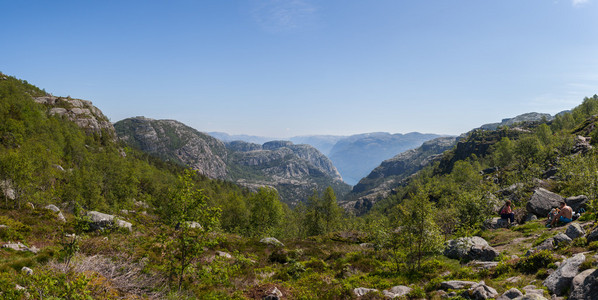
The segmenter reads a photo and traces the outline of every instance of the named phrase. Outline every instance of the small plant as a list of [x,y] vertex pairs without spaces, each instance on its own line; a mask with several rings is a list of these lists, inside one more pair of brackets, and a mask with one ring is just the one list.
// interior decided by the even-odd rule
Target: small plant
[[594,251],[598,250],[598,241],[594,241],[589,243],[588,248],[589,250]]
[[64,258],[65,264],[65,269],[68,269],[71,260],[74,256],[80,249],[79,244],[79,237],[74,234],[64,234],[62,239],[61,242],[62,247],[62,251],[61,251]]
[[522,259],[517,263],[516,268],[522,272],[529,274],[533,274],[537,273],[539,269],[549,267],[555,260],[550,251],[546,250],[542,250]]

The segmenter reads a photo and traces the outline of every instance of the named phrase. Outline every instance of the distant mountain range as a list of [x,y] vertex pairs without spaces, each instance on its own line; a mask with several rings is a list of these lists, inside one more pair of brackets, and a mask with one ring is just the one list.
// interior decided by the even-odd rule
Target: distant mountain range
[[[381,162],[392,157],[401,152],[418,147],[425,141],[439,137],[441,135],[433,134],[412,133],[404,134],[393,134],[381,132],[369,133],[347,136],[325,135],[296,136],[288,139],[296,144],[306,144],[311,145],[330,158],[340,173],[346,183],[353,185],[357,183],[360,179],[364,177]],[[266,142],[269,138],[265,137],[246,135],[231,135],[220,132],[211,132],[210,135],[224,141],[230,142],[239,140],[247,142],[258,143]]]
[[316,190],[322,191],[330,185],[341,199],[350,190],[350,186],[342,182],[341,176],[330,160],[315,148],[309,145],[296,145],[289,141],[272,141],[262,144],[250,143],[241,141],[225,142],[173,120],[157,120],[139,117],[122,120],[114,124],[118,136],[122,141],[143,151],[180,164],[188,166],[209,177],[231,181],[254,190],[260,187],[267,186],[277,189],[283,201],[291,205],[306,199]]

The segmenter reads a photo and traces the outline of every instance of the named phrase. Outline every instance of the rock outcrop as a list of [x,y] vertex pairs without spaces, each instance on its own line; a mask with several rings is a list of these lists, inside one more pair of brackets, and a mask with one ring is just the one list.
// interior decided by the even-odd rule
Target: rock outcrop
[[68,97],[45,96],[34,98],[35,102],[45,105],[47,108],[47,113],[54,116],[63,117],[73,122],[83,129],[89,134],[95,134],[102,135],[106,134],[111,138],[116,138],[115,130],[112,124],[108,119],[97,107],[93,106],[92,102],[87,100],[75,99]]
[[225,143],[176,121],[168,120],[154,120],[141,117],[120,120],[115,125],[119,138],[128,144],[138,148],[145,152],[191,167],[208,177],[229,180],[253,190],[263,187],[270,187],[276,189],[284,202],[293,204],[310,196],[315,188],[320,191],[331,185],[339,198],[351,188],[343,182],[339,173],[330,160],[316,149],[308,145],[297,145],[287,141],[273,141],[260,145],[238,141]]
[[177,121],[171,120],[157,120],[141,117],[136,117],[123,120],[114,124],[119,138],[126,143],[138,148],[143,151],[156,156],[188,166],[209,178],[225,179],[227,174],[227,167],[226,162],[228,153],[224,143],[206,134],[200,132]]

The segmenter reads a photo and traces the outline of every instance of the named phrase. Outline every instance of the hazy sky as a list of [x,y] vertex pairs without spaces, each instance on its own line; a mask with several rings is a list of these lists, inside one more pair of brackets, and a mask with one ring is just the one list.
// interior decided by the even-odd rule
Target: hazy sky
[[24,79],[54,94],[92,100],[113,122],[132,116],[179,120],[199,130],[281,137],[310,134],[350,134],[379,131],[395,133],[420,132],[447,134],[459,134],[480,125],[531,111],[554,113],[577,106],[586,97],[598,93],[598,0],[460,0],[318,1],[314,0],[244,1],[59,1],[0,1],[0,72]]

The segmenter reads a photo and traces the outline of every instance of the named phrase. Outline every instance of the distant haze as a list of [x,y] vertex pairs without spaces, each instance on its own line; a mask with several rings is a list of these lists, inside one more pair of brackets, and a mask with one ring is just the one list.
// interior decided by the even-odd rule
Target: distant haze
[[281,138],[310,135],[347,135],[366,132],[427,132],[456,135],[487,122],[532,111],[554,113],[577,106],[586,97],[598,92],[598,0],[410,1],[383,0],[379,1],[254,0],[244,1],[33,1],[3,1],[0,12],[2,41],[0,71],[29,81],[53,94],[90,100],[114,122],[137,114],[156,119],[175,119],[204,132],[214,131]]

